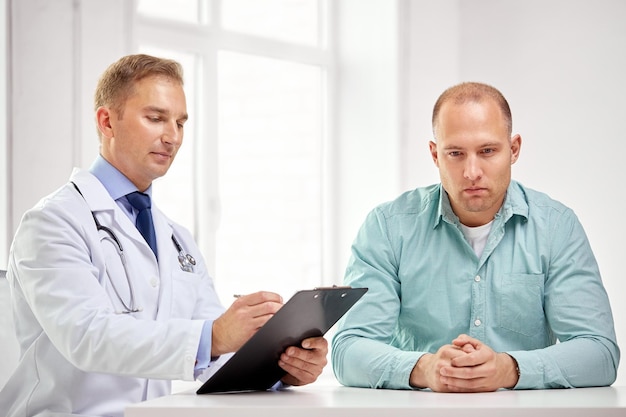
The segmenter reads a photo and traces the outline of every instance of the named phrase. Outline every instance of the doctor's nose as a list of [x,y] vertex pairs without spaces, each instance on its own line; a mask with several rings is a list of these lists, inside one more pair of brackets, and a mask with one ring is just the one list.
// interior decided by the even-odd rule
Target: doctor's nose
[[183,130],[182,126],[179,126],[178,122],[174,121],[166,124],[165,123],[162,135],[162,140],[163,142],[177,146],[182,143],[183,135]]

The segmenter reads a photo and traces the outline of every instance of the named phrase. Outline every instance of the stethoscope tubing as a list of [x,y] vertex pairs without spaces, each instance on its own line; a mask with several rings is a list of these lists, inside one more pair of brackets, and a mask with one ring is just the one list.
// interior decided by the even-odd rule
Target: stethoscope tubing
[[[142,311],[142,308],[135,307],[135,298],[134,287],[130,278],[123,246],[120,240],[111,228],[101,224],[92,210],[91,213],[98,232],[103,231],[108,235],[100,239],[101,241],[105,240],[110,242],[114,245],[119,256],[123,267],[125,276],[128,284],[130,297],[129,304],[126,304],[112,279],[111,278],[107,268],[106,272],[112,287],[118,299],[124,308],[120,313],[128,314]],[[171,239],[178,253],[178,260],[182,271],[193,273],[196,262],[195,258],[191,255],[185,252],[172,232]],[[72,184],[80,195],[84,197],[78,186],[73,181]]]
[[[114,291],[117,297],[125,309],[120,313],[133,313],[143,311],[135,306],[135,302],[134,287],[127,268],[127,264],[123,246],[121,242],[115,233],[111,228],[102,225],[98,220],[93,210],[91,213],[98,231],[103,231],[108,235],[100,240],[107,240],[113,243],[116,248],[122,264],[129,289],[130,300],[128,305],[123,299],[112,279],[109,276],[109,280]],[[193,268],[196,264],[195,258],[191,255],[185,252],[173,233],[171,237],[174,246],[178,253],[178,260],[182,271],[193,273]]]

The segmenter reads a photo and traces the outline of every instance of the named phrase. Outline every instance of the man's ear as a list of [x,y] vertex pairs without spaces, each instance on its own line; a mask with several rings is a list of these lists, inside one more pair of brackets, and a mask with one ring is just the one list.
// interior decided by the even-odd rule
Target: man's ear
[[95,114],[96,122],[97,127],[103,137],[109,138],[113,137],[113,128],[111,123],[112,113],[108,107],[102,106],[97,109]]
[[437,144],[433,141],[429,141],[429,147],[432,159],[436,166],[438,167],[438,161]]
[[521,136],[518,133],[511,138],[511,165],[513,165],[517,160],[519,156],[521,148],[522,140]]

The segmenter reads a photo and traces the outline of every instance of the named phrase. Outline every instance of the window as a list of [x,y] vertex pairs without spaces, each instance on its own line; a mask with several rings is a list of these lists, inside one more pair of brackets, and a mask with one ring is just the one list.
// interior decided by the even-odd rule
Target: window
[[217,1],[139,0],[136,30],[139,51],[175,59],[183,64],[190,121],[185,128],[184,144],[168,175],[156,182],[154,188],[155,201],[171,217],[193,231],[214,277],[218,293],[225,304],[229,304],[233,293],[247,293],[263,289],[277,292],[288,299],[295,290],[323,285],[323,240],[324,162],[326,135],[325,123],[327,79],[330,70],[325,31],[327,14],[323,0],[239,0]]
[[222,3],[222,24],[225,29],[274,39],[289,42],[314,46],[322,44],[324,31],[320,29],[320,9],[322,5],[318,0],[266,0],[262,1],[256,0],[229,0]]
[[262,286],[277,291],[320,285],[321,205],[321,70],[313,66],[230,52],[220,52],[218,59],[219,144],[218,149],[220,195],[222,214],[217,236],[217,277],[228,277],[227,285],[235,292],[250,292]]
[[137,10],[139,14],[150,18],[163,19],[194,24],[199,24],[205,22],[206,11],[201,8],[208,3],[206,1],[198,0],[138,0],[137,5]]

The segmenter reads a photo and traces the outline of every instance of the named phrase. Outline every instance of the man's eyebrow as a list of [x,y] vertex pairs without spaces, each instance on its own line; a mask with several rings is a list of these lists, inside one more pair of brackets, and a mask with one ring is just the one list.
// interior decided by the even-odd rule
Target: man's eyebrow
[[155,112],[161,114],[168,114],[169,112],[165,109],[160,107],[154,106],[146,106],[145,109],[147,111]]
[[461,150],[465,149],[464,147],[456,145],[448,145],[443,147],[444,150]]
[[[502,144],[498,142],[487,142],[485,143],[481,144],[477,147],[479,148],[492,147],[498,147],[502,146]],[[458,145],[451,144],[443,147],[444,150],[462,150],[466,149],[466,147]]]
[[[169,111],[163,108],[155,106],[147,106],[145,109],[146,111],[153,112],[163,115],[169,115],[170,113]],[[188,120],[188,113],[183,113],[177,120],[181,121],[185,121]]]

